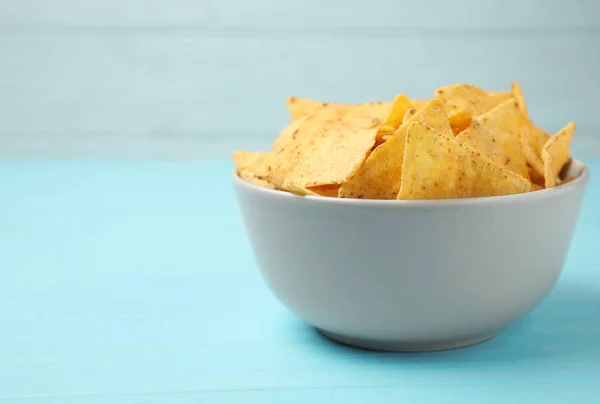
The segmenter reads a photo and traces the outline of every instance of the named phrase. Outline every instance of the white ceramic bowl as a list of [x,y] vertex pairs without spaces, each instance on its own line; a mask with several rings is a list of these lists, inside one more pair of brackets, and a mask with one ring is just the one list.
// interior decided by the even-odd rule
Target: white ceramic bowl
[[539,303],[553,287],[562,269],[577,221],[589,173],[582,163],[573,160],[566,175],[577,175],[578,179],[557,188],[523,194],[497,197],[434,201],[385,201],[296,196],[288,193],[260,188],[239,178],[234,172],[233,179],[246,228],[260,269],[271,290],[290,310],[330,338],[346,344],[372,349],[400,351],[423,351],[455,348],[470,345],[491,338]]

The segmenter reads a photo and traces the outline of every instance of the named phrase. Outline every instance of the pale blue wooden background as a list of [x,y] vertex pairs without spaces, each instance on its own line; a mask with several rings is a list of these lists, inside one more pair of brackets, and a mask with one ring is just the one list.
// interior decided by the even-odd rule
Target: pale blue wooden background
[[259,148],[268,145],[287,119],[283,101],[288,94],[351,102],[392,98],[400,90],[414,97],[428,97],[435,87],[456,82],[469,82],[496,89],[507,89],[512,80],[520,80],[530,101],[533,118],[552,131],[572,119],[579,125],[575,153],[600,155],[600,117],[596,95],[600,93],[600,42],[599,3],[592,0],[491,0],[417,1],[371,0],[367,1],[325,0],[286,1],[280,0],[172,0],[2,0],[0,8],[0,156],[163,157],[224,157],[237,148]]

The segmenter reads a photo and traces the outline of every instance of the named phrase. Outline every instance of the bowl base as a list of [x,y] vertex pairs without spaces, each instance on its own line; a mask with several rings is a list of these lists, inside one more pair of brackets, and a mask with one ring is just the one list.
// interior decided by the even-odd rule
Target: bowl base
[[342,344],[354,347],[376,351],[399,352],[429,352],[456,349],[478,344],[486,341],[498,335],[501,331],[460,339],[443,340],[439,341],[424,342],[385,340],[376,340],[351,337],[329,332],[321,329],[317,329],[319,333],[329,339]]

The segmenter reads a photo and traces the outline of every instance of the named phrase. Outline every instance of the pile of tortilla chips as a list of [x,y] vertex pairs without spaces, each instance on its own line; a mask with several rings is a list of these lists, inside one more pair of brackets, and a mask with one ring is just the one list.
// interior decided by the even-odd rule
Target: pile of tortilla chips
[[291,97],[286,102],[292,119],[268,152],[236,151],[233,159],[240,177],[262,187],[286,191],[296,194],[346,198],[417,200],[467,198],[516,194],[554,187],[572,179],[560,179],[561,170],[570,160],[570,146],[576,125],[570,122],[552,137],[531,121],[519,83],[514,83],[510,92],[490,92],[473,85],[459,84],[436,89],[431,100],[414,100],[401,93],[391,102],[379,102],[356,105],[338,104]]

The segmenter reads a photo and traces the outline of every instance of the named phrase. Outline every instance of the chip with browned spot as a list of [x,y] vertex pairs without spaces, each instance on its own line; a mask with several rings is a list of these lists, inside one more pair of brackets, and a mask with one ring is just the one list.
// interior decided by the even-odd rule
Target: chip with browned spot
[[269,170],[269,162],[272,157],[272,152],[267,152],[236,151],[232,157],[238,174],[241,178],[254,184],[265,188],[276,189],[271,183],[266,180]]
[[489,111],[474,118],[470,126],[459,134],[456,138],[459,142],[476,150],[486,157],[498,164],[524,177],[529,179],[529,170],[520,143],[521,129],[523,125],[522,117],[516,100],[512,98]]
[[274,152],[284,147],[289,143],[293,142],[295,140],[298,133],[301,125],[307,117],[303,117],[294,120],[285,127],[280,134],[280,136],[274,141],[272,149]]
[[233,155],[237,176],[259,186],[306,196],[381,199],[438,199],[492,196],[540,190],[568,183],[572,178],[563,179],[570,157],[570,145],[576,125],[570,123],[553,137],[532,122],[519,82],[513,82],[510,92],[488,91],[475,85],[459,84],[438,88],[432,100],[412,99],[401,93],[391,102],[369,102],[361,104],[345,104],[291,96],[286,100],[292,119],[267,152],[238,151]]
[[510,93],[498,92],[489,92],[477,86],[466,84],[457,84],[440,88],[435,91],[435,96],[442,101],[450,116],[454,111],[465,110],[470,111],[473,118],[488,111],[513,97]]
[[[413,108],[410,108],[406,110],[402,121],[403,123],[408,121],[411,118],[417,113],[417,109]],[[420,109],[422,109],[421,107]]]
[[267,179],[276,186],[282,189],[291,191],[326,185],[340,184],[346,181],[349,176],[364,161],[374,145],[377,129],[368,129],[371,124],[370,119],[346,113],[341,113],[333,106],[325,106],[307,118],[300,126],[295,141],[287,144],[281,149],[274,153],[273,169]]
[[526,179],[498,165],[474,150],[461,144],[457,141],[419,122],[410,122],[407,130],[402,173],[402,179],[398,199],[416,200],[470,198],[477,197],[506,195],[527,192],[531,191],[531,183]]

